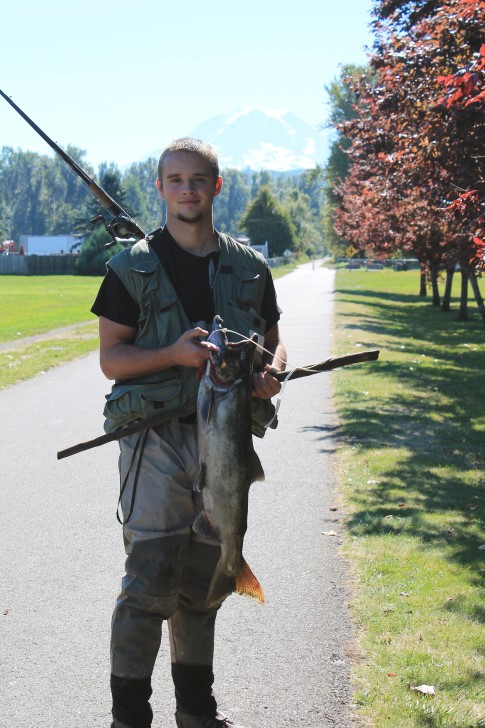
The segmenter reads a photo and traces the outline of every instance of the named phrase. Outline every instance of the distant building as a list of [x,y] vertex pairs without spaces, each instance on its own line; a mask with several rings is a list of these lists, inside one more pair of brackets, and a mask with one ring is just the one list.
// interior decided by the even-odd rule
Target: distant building
[[267,259],[269,258],[269,252],[268,241],[261,245],[253,244],[248,236],[244,235],[240,235],[235,239],[241,244],[246,245],[259,252]]
[[69,253],[73,248],[77,250],[80,240],[79,236],[67,235],[57,235],[51,236],[45,235],[41,236],[33,235],[20,235],[19,240],[19,245],[23,250],[25,255],[45,255]]

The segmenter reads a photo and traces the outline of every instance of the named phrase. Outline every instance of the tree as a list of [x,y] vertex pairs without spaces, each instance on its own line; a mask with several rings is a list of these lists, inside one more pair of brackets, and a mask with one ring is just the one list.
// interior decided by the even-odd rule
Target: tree
[[111,240],[105,229],[101,226],[97,226],[83,242],[76,264],[77,272],[82,275],[104,275],[106,272],[106,262],[116,253],[123,249],[122,244],[117,244],[108,249],[103,246]]
[[[360,100],[358,118],[340,125],[340,129],[351,141],[349,152],[351,164],[347,180],[337,191],[341,200],[338,218],[339,232],[353,240],[360,234],[360,245],[371,254],[404,250],[411,252],[427,266],[433,284],[434,302],[439,303],[437,283],[438,270],[445,267],[451,276],[457,261],[463,268],[471,258],[471,239],[462,233],[457,220],[445,215],[443,210],[456,196],[456,188],[471,189],[473,181],[483,177],[483,117],[470,105],[448,113],[441,102],[443,91],[438,78],[446,75],[462,63],[468,53],[478,50],[483,26],[478,0],[449,0],[446,4],[433,2],[399,2],[395,0],[381,0],[376,6],[376,42],[371,64],[375,76],[372,83],[360,81],[353,87]],[[468,267],[468,274],[473,278],[475,272]],[[467,11],[462,14],[461,9],[466,3]]]
[[312,214],[310,197],[301,190],[295,187],[288,193],[284,199],[284,207],[288,214],[291,220],[295,230],[295,249],[310,256],[315,255],[322,250],[322,233],[320,228],[318,227]]
[[343,132],[343,124],[357,117],[358,113],[357,108],[358,99],[354,89],[357,81],[368,73],[368,69],[364,66],[344,65],[341,70],[340,77],[334,79],[325,89],[327,93],[330,110],[328,126],[336,128],[336,135],[330,146],[329,156],[323,172],[324,180],[324,198],[322,202],[322,221],[325,243],[328,248],[336,255],[344,255],[349,241],[341,238],[337,233],[334,226],[336,209],[339,202],[339,197],[336,192],[338,187],[343,183],[349,172],[350,158],[347,152],[351,144],[350,140]]
[[134,211],[134,215],[142,227],[148,231],[154,230],[160,226],[165,217],[165,203],[160,197],[156,188],[155,181],[158,175],[157,160],[153,158],[132,164],[122,178],[122,182],[125,195],[125,201],[127,208]]
[[214,219],[216,228],[220,229],[235,237],[238,235],[238,227],[241,216],[245,211],[250,200],[250,186],[246,175],[238,170],[226,169],[223,174],[223,183],[221,192],[215,200],[214,205]]
[[[122,177],[120,170],[114,163],[109,163],[104,162],[99,167],[96,181],[101,188],[132,216],[134,216],[133,212],[126,206],[126,192],[123,186]],[[86,204],[81,213],[76,216],[73,227],[78,233],[90,236],[92,229],[91,220],[100,215],[106,216],[109,220],[110,214],[101,205],[99,201],[90,194],[86,199]]]
[[270,257],[281,256],[286,249],[293,250],[296,244],[296,237],[295,230],[288,213],[275,198],[268,186],[264,185],[260,189],[256,199],[250,204],[241,218],[240,223],[241,228],[246,231],[253,243],[262,244],[268,240]]

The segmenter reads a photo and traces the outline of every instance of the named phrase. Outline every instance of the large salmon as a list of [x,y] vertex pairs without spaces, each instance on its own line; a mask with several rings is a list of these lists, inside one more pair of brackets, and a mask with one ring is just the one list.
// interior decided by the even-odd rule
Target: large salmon
[[228,342],[222,326],[222,319],[216,315],[208,341],[217,346],[217,352],[212,350],[200,382],[198,404],[199,471],[194,488],[201,493],[202,509],[193,523],[193,530],[200,535],[218,541],[221,547],[221,555],[210,586],[209,602],[217,601],[233,592],[250,596],[263,603],[264,595],[261,586],[244,559],[242,552],[247,520],[249,488],[253,482],[264,480],[264,473],[259,459],[253,447],[251,427],[251,377],[255,348],[253,341]]

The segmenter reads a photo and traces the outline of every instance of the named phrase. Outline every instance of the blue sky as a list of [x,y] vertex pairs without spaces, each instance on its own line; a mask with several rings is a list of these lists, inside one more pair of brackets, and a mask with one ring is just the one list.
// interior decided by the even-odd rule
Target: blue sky
[[[370,29],[372,0],[348,0],[339,3],[326,0],[246,0],[242,2],[208,2],[149,0],[84,0],[80,4],[50,0],[40,3],[29,0],[11,0],[2,7],[0,51],[0,88],[63,148],[69,143],[86,150],[88,159],[95,167],[102,161],[114,161],[122,167],[165,145],[175,137],[190,134],[197,125],[214,115],[243,105],[290,110],[316,129],[327,120],[325,85],[338,75],[340,64],[367,62],[366,48],[373,43]],[[51,153],[47,145],[0,97],[0,145]]]

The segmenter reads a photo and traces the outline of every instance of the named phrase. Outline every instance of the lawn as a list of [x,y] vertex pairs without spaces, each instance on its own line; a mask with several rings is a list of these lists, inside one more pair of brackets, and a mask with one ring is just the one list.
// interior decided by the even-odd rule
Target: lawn
[[[0,389],[40,373],[51,367],[73,359],[96,349],[98,345],[97,332],[97,318],[89,311],[102,279],[98,277],[64,276],[0,276],[0,343],[12,342],[12,348],[0,350]],[[90,325],[74,328],[60,337],[54,335],[50,338],[20,346],[20,339],[89,321]]]
[[[456,310],[445,314],[420,296],[417,272],[337,271],[335,325],[340,353],[376,348],[382,350],[378,362],[351,367],[335,374],[333,380],[338,415],[340,448],[337,465],[345,505],[347,529],[344,551],[352,569],[351,608],[358,632],[361,657],[354,668],[355,698],[363,724],[376,726],[470,728],[485,726],[485,663],[483,586],[485,535],[483,527],[485,403],[485,325],[474,311],[468,323],[456,321]],[[432,688],[434,695],[420,692]]]
[[90,310],[101,281],[101,277],[63,276],[0,276],[0,342],[11,341],[20,338],[95,319]]

